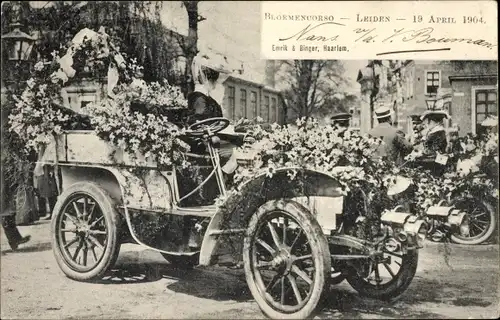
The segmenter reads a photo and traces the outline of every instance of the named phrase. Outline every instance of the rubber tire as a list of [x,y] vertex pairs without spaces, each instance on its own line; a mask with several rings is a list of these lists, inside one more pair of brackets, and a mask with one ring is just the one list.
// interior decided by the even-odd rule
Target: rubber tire
[[[331,258],[328,243],[319,224],[313,215],[305,207],[294,201],[288,200],[272,200],[261,206],[254,214],[251,218],[244,238],[243,255],[245,277],[249,288],[255,300],[264,314],[272,319],[301,319],[312,318],[316,310],[320,309],[325,301],[326,296],[328,295],[331,270]],[[311,246],[319,271],[316,271],[316,286],[307,304],[299,311],[292,313],[283,313],[272,308],[260,294],[255,282],[251,266],[251,260],[250,253],[253,239],[257,230],[259,220],[265,215],[274,211],[284,211],[290,214],[300,225],[306,235],[310,235],[310,238],[317,240],[316,246]]]
[[498,212],[493,208],[495,207],[485,200],[475,200],[481,202],[485,206],[488,211],[490,215],[490,220],[491,222],[489,227],[485,234],[478,238],[468,240],[457,236],[456,233],[451,234],[450,238],[453,242],[458,244],[473,245],[483,244],[484,243],[491,239],[494,234],[497,227],[497,216]]
[[[101,279],[108,270],[113,267],[118,257],[121,245],[120,240],[120,218],[119,214],[115,208],[115,203],[106,191],[96,184],[89,182],[79,182],[72,185],[61,194],[55,205],[51,222],[52,246],[56,261],[60,268],[66,276],[74,280],[81,281],[91,281]],[[77,193],[85,193],[92,197],[100,207],[105,217],[107,224],[107,228],[109,232],[106,249],[104,255],[96,267],[89,271],[85,272],[79,272],[74,270],[69,266],[66,263],[59,246],[56,231],[56,226],[59,216],[63,214],[62,210],[65,206],[68,198]]]
[[369,284],[354,271],[351,272],[346,278],[349,284],[358,292],[360,296],[386,301],[390,302],[394,302],[400,299],[402,295],[406,290],[412,281],[416,272],[418,263],[418,250],[409,250],[407,254],[403,256],[402,263],[400,270],[394,279],[389,283],[381,285],[377,290],[375,285]]
[[182,269],[189,270],[193,269],[199,262],[199,256],[200,255],[196,254],[192,256],[183,256],[173,255],[162,253],[161,253],[164,258],[174,267],[178,269]]

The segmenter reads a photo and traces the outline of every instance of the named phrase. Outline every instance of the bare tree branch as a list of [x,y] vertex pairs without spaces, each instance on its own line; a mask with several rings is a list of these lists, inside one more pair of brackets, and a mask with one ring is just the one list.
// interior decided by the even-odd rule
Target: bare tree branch
[[332,101],[339,105],[338,99],[334,99],[335,94],[342,91],[342,87],[347,83],[343,76],[343,66],[340,61],[332,60],[292,60],[278,62],[279,68],[277,72],[278,78],[287,89],[283,91],[288,103],[288,111],[294,113],[286,116],[291,120],[295,117],[313,117],[320,116],[332,110]]

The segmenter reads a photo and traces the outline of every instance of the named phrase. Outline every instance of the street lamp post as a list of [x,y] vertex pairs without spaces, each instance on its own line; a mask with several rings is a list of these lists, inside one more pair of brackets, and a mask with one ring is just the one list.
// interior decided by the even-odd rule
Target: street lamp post
[[8,61],[29,61],[31,51],[33,46],[34,38],[24,32],[20,30],[22,24],[16,22],[10,25],[13,30],[6,34],[2,35],[2,40],[5,44],[5,47],[7,51],[7,57]]
[[34,38],[21,30],[23,25],[19,22],[21,13],[20,4],[16,2],[13,3],[12,11],[13,15],[12,22],[9,26],[10,32],[6,33],[1,36],[2,44],[2,63],[7,76],[5,80],[9,82],[19,82],[19,80],[23,78],[24,73],[28,71],[29,67],[29,63],[31,60],[31,54],[35,40]]
[[425,100],[427,105],[427,109],[430,110],[434,110],[436,105],[436,100],[434,99],[428,99],[426,100]]

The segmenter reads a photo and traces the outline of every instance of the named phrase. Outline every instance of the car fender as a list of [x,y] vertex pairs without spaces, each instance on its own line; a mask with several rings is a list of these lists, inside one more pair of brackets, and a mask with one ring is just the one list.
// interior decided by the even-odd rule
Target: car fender
[[[245,182],[239,189],[238,193],[230,193],[224,203],[212,218],[205,233],[200,254],[200,265],[209,265],[215,263],[214,257],[223,244],[229,245],[237,255],[241,255],[242,238],[251,216],[260,206],[269,201],[277,199],[292,199],[309,208],[312,214],[316,214],[315,205],[318,201],[313,199],[326,198],[341,198],[344,194],[342,186],[334,176],[328,173],[299,167],[282,167],[275,170],[272,175],[263,173]],[[289,175],[296,175],[293,179]]]

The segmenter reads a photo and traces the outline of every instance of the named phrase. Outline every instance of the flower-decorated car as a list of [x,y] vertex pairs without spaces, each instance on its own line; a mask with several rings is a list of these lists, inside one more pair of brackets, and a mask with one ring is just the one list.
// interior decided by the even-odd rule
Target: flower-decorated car
[[[222,172],[218,148],[222,132],[230,124],[226,118],[209,118],[185,127],[175,116],[185,112],[185,103],[178,89],[167,84],[147,84],[127,73],[137,68],[128,65],[102,33],[97,34],[86,31],[88,37],[80,35],[66,57],[49,65],[39,65],[32,80],[18,102],[11,116],[11,127],[27,142],[43,143],[44,149],[37,164],[38,168],[48,166],[56,172],[59,196],[53,212],[51,228],[54,255],[61,270],[72,279],[83,281],[101,278],[114,266],[122,243],[131,242],[159,252],[172,264],[187,268],[196,265],[230,264],[243,266],[249,288],[262,311],[271,318],[307,318],[321,306],[331,283],[345,278],[361,295],[390,300],[397,299],[410,285],[418,265],[418,253],[427,230],[425,222],[410,213],[387,207],[386,196],[390,187],[384,177],[395,169],[381,159],[373,159],[371,155],[380,142],[351,131],[340,132],[312,121],[298,121],[296,125],[274,126],[263,131],[258,125],[253,128],[253,153],[240,168],[230,185]],[[108,65],[108,97],[86,108],[87,116],[69,112],[57,103],[61,86],[72,79],[79,70],[73,59],[83,48],[103,48],[92,45],[92,41],[103,44],[105,49],[99,56],[90,55],[97,66]],[[194,141],[206,146],[207,154],[192,153],[190,147]],[[223,132],[227,136],[241,134],[237,132]]]
[[[492,129],[482,135],[474,135],[470,134],[450,140],[449,151],[443,154],[425,154],[422,144],[422,137],[417,140],[413,152],[407,156],[405,166],[402,170],[406,176],[411,178],[414,188],[409,188],[410,198],[406,202],[412,202],[415,207],[414,211],[420,216],[425,217],[429,223],[429,237],[435,241],[450,240],[456,243],[476,245],[484,243],[492,239],[498,227],[498,134],[496,130],[497,119],[488,118],[486,124],[493,124]],[[441,167],[439,175],[431,171],[437,167]],[[426,166],[421,165],[425,160]]]

